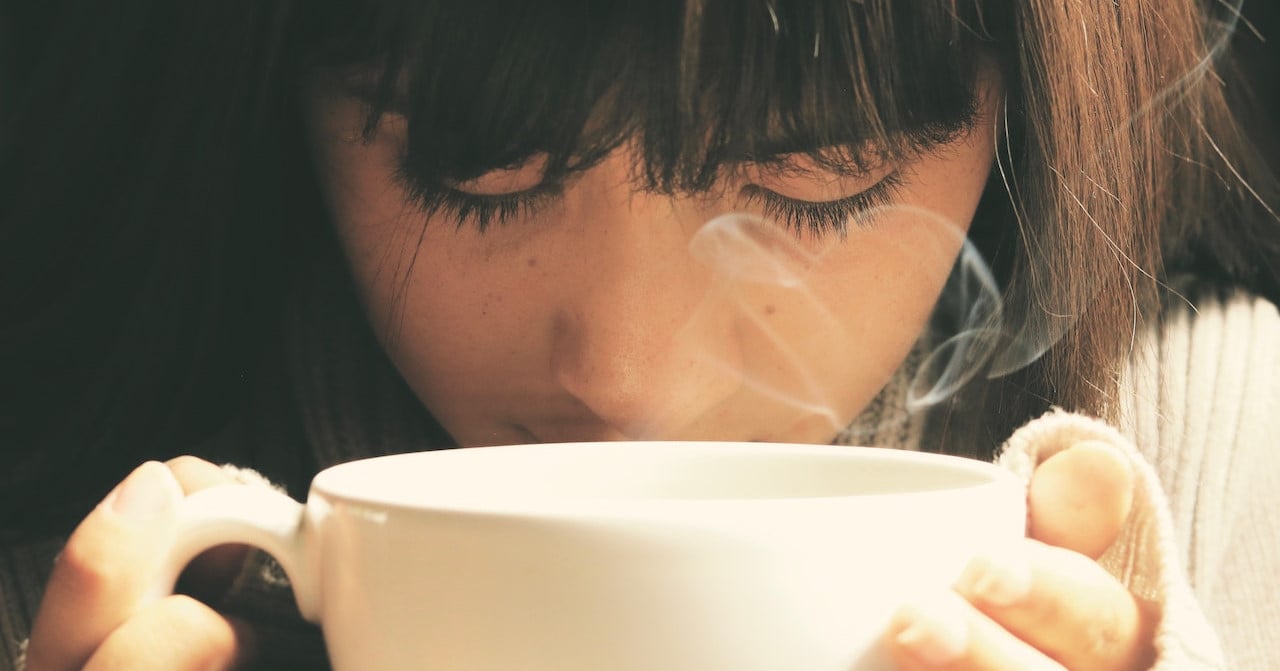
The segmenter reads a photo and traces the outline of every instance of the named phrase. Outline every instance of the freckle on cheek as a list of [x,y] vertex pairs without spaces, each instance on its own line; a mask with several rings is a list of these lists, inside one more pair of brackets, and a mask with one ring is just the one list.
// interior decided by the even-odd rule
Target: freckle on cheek
[[776,307],[772,304],[766,304],[764,307],[764,313],[767,315],[772,315],[776,313]]
[[536,257],[529,257],[527,260],[527,266],[532,269],[538,265],[538,261]]
[[501,305],[504,300],[504,295],[499,293],[488,293],[482,298],[479,305],[479,313],[481,317],[487,317],[491,308],[496,304]]

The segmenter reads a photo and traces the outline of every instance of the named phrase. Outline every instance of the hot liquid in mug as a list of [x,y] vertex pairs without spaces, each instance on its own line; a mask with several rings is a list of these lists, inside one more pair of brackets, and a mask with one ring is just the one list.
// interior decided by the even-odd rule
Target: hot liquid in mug
[[248,543],[272,553],[289,575],[302,616],[321,625],[333,667],[338,671],[833,671],[892,669],[880,643],[892,613],[910,597],[951,585],[974,553],[1024,535],[1025,493],[1021,480],[993,465],[969,459],[877,448],[749,443],[616,442],[488,447],[395,455],[340,464],[315,476],[305,505],[267,488],[231,485],[197,492],[183,502],[181,537],[170,559],[171,577],[202,550],[222,543]]

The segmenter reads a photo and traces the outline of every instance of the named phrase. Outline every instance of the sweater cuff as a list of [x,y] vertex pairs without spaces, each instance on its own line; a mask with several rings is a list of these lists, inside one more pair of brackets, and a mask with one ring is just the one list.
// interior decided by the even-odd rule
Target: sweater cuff
[[1097,562],[1140,597],[1160,604],[1162,615],[1156,634],[1157,661],[1153,669],[1159,671],[1177,671],[1226,668],[1220,644],[1196,600],[1176,549],[1171,513],[1165,494],[1152,467],[1129,440],[1108,424],[1096,419],[1056,409],[1018,429],[1004,445],[998,463],[1029,482],[1035,468],[1051,456],[1079,442],[1089,440],[1108,444],[1127,459],[1135,476],[1133,506],[1117,539]]

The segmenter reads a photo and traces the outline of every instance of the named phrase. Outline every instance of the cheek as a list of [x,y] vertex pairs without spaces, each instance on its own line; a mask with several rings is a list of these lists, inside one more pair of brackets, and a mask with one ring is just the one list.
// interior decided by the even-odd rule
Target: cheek
[[403,128],[393,120],[384,120],[371,140],[366,142],[361,135],[364,113],[362,105],[319,87],[314,91],[306,120],[318,177],[339,238],[361,298],[380,337],[386,340],[385,326],[393,321],[398,306],[410,305],[407,280],[414,265],[422,219],[415,216],[404,191],[393,178],[397,168],[398,149],[403,139]]
[[[767,322],[772,332],[761,338],[755,358],[771,360],[781,393],[805,393],[805,386],[821,388],[821,399],[835,410],[837,423],[850,421],[888,381],[923,333],[964,241],[985,184],[990,163],[976,146],[960,160],[922,164],[915,179],[918,186],[904,194],[900,205],[885,212],[871,228],[851,232],[847,241],[825,250],[801,287],[756,303],[762,311],[774,313]],[[786,343],[785,352],[777,344]]]
[[398,332],[387,344],[392,357],[405,371],[410,380],[445,380],[454,392],[479,384],[487,384],[486,379],[502,371],[513,376],[528,352],[546,350],[545,314],[550,311],[551,297],[544,295],[535,270],[514,266],[485,268],[472,265],[456,266],[446,258],[420,258],[412,274],[403,282],[403,300],[392,308]]
[[963,240],[963,233],[950,225],[939,227],[933,217],[916,212],[886,217],[880,228],[857,235],[850,246],[826,259],[813,283],[818,288],[812,302],[828,307],[827,315],[808,311],[816,332],[822,333],[824,342],[812,349],[821,352],[822,364],[814,369],[825,373],[837,388],[844,384],[856,410],[868,386],[877,391],[899,365],[923,331]]
[[430,221],[413,207],[404,189],[394,180],[401,133],[393,126],[381,128],[372,143],[360,142],[357,134],[361,112],[358,105],[333,103],[314,106],[308,121],[320,181],[357,289],[375,333],[401,374],[430,408],[449,408],[455,398],[476,397],[509,379],[529,347],[546,347],[533,328],[534,316],[545,309],[536,275],[541,271],[535,255],[514,255],[487,247],[474,235],[456,231],[452,221]]

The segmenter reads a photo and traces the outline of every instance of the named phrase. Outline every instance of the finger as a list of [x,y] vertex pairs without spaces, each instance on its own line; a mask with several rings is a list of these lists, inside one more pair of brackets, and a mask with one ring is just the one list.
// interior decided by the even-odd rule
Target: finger
[[889,628],[888,649],[899,671],[929,670],[934,671],[1065,671],[1063,666],[1004,629],[952,592],[947,592],[907,606],[897,613]]
[[252,649],[250,629],[245,625],[228,619],[201,603],[186,596],[171,596],[149,604],[111,633],[89,659],[83,671],[214,671],[233,668],[246,662]]
[[1154,659],[1154,631],[1160,615],[1155,605],[1137,598],[1099,565],[1083,555],[1027,539],[1014,549],[974,559],[957,582],[954,590],[1011,633],[1070,668],[1102,671],[1147,668]]
[[80,523],[56,561],[33,627],[28,648],[28,671],[57,671],[80,668],[102,641],[137,609],[155,588],[152,582],[176,531],[176,506],[183,492],[167,467],[157,462],[148,462],[137,468],[111,494]]
[[1035,469],[1028,489],[1029,535],[1048,544],[1069,549],[1094,558],[1100,557],[1118,536],[1133,504],[1134,473],[1131,466],[1120,452],[1106,443],[1085,440],[1048,458]]
[[222,468],[212,463],[194,456],[184,455],[169,460],[166,463],[187,495],[210,487],[227,484],[233,484],[237,482],[233,476]]

